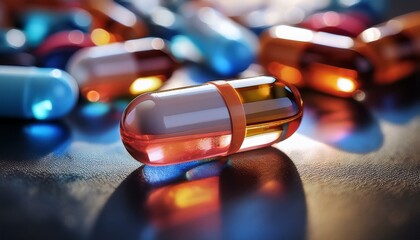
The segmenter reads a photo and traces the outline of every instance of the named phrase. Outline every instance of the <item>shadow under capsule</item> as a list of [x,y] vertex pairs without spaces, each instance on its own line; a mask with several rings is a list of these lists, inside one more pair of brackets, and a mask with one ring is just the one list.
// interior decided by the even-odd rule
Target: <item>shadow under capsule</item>
[[380,148],[383,143],[383,135],[378,122],[366,107],[362,104],[352,99],[339,98],[308,90],[303,90],[302,95],[304,102],[304,115],[298,131],[303,134],[309,137],[345,151],[357,153],[366,153],[374,151]]
[[305,239],[307,215],[305,198],[300,177],[293,162],[282,152],[271,147],[232,155],[223,161],[211,160],[173,166],[156,167],[142,166],[125,179],[108,200],[99,215],[93,229],[91,239],[245,239]]
[[13,161],[24,161],[35,160],[56,151],[70,144],[71,132],[67,124],[61,121],[39,121],[27,120],[5,119],[0,119],[0,160]]
[[404,79],[401,80],[393,84],[381,86],[377,86],[368,90],[366,100],[367,105],[371,108],[373,112],[377,117],[396,124],[404,124],[408,122],[412,119],[420,115],[420,71],[417,72]]

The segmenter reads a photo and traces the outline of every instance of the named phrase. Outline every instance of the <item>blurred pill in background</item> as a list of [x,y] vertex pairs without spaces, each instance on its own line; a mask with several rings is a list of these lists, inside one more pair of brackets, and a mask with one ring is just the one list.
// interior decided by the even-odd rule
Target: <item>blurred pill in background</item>
[[266,29],[272,26],[281,24],[292,25],[300,23],[304,19],[315,11],[325,8],[330,4],[329,0],[310,1],[302,0],[296,0],[292,1],[288,0],[254,0],[250,1],[234,0],[229,1],[217,0],[204,0],[209,4],[227,16],[250,29],[259,35]]
[[29,67],[5,66],[0,66],[0,117],[22,118],[43,120],[59,118],[67,114],[72,110],[76,103],[78,98],[78,87],[75,80],[67,73],[58,69]]
[[62,31],[51,35],[47,38],[43,42],[35,52],[38,62],[38,66],[43,67],[52,68],[56,68],[64,70],[69,59],[75,52],[83,48],[95,46],[91,34],[84,33],[78,30],[73,30],[71,31]]
[[305,20],[298,24],[301,27],[307,28],[313,30],[354,37],[358,36],[362,31],[375,24],[381,22],[386,14],[388,7],[388,0],[382,0],[375,1],[367,0],[359,0],[355,1],[343,0],[332,0],[327,7],[305,18]]
[[301,27],[309,29],[316,31],[326,32],[341,35],[352,37],[356,37],[364,30],[370,26],[371,22],[366,15],[359,14],[355,13],[354,14],[348,13],[342,13],[334,11],[329,11],[325,12],[316,13],[310,16],[298,25]]
[[416,11],[392,19],[388,21],[365,30],[357,37],[356,41],[358,50],[370,58],[375,67],[374,82],[378,84],[388,84],[399,80],[411,74],[419,69],[420,55],[420,11]]
[[224,156],[234,153],[265,147],[281,141],[289,137],[298,129],[302,116],[302,101],[296,88],[272,77],[262,76],[258,77],[225,81],[217,81],[202,85],[144,94],[138,97],[129,104],[124,113],[121,120],[121,135],[123,143],[130,154],[137,160],[150,165],[164,165],[175,164],[195,160]]
[[178,66],[178,64],[167,49],[167,45],[165,41],[159,38],[143,38],[141,39],[131,40],[124,42],[82,49],[73,55],[69,61],[67,68],[70,74],[75,78],[79,85],[83,96],[90,101],[108,101],[118,97],[131,96],[135,96],[142,93],[156,90],[160,88]]
[[255,35],[243,27],[224,16],[219,12],[212,8],[206,7],[200,7],[199,5],[189,4],[183,6],[180,12],[184,19],[182,26],[182,31],[184,35],[188,36],[201,52],[205,59],[205,63],[209,65],[214,71],[224,76],[231,76],[236,75],[248,68],[255,60],[258,45],[258,41]]
[[104,0],[100,1],[92,0],[87,0],[82,2],[81,6],[85,9],[91,14],[93,19],[92,26],[92,32],[102,33],[107,32],[110,38],[114,41],[122,41],[144,37],[148,34],[148,30],[143,21],[139,18],[133,13],[123,6],[111,0]]
[[91,15],[83,9],[75,8],[67,10],[60,10],[36,9],[27,9],[21,12],[20,19],[20,24],[19,24],[27,39],[27,43],[29,47],[33,48],[37,47],[50,35],[57,32],[67,30],[79,30],[83,32],[89,32],[92,21]]
[[[190,2],[183,4],[173,11],[156,4],[143,4],[130,0],[125,0],[121,3],[141,17],[145,18],[155,32],[159,33],[163,33],[162,37],[169,38],[172,45],[177,44],[171,49],[178,49],[180,45],[185,46],[185,40],[193,44],[200,54],[199,60],[203,64],[222,76],[235,76],[247,68],[254,62],[258,46],[258,41],[255,35],[245,28],[214,9],[195,2]],[[192,60],[190,56],[183,55],[181,50],[179,54],[174,53],[178,58]],[[167,28],[170,35],[164,33]]]
[[338,35],[321,32],[316,32],[306,29],[282,25],[270,28],[262,35],[261,40],[260,62],[265,69],[271,74],[283,80],[301,87],[305,86],[329,94],[342,97],[352,97],[360,88],[370,84],[373,69],[371,64],[368,59],[353,49],[354,45],[353,39],[345,36]]
[[171,40],[175,36],[181,34],[182,17],[171,9],[166,7],[166,1],[164,5],[157,0],[142,1],[124,0],[118,0],[118,2],[144,21],[151,35],[162,38],[167,40]]
[[389,6],[389,0],[330,0],[329,4],[325,10],[329,10],[336,11],[344,13],[359,13],[360,15],[364,15],[364,17],[368,17],[372,23],[377,22],[383,21],[384,17],[387,15]]

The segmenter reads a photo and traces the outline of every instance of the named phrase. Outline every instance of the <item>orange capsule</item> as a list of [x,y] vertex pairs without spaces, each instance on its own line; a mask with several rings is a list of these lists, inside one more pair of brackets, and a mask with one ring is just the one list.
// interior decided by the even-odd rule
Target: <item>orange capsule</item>
[[417,70],[420,57],[420,11],[416,11],[408,14],[397,17],[381,24],[365,30],[358,36],[356,40],[358,44],[357,49],[371,59],[375,67],[374,82],[378,84],[385,84],[394,82],[407,76]]
[[272,145],[287,138],[297,130],[302,117],[302,101],[296,88],[272,77],[262,76],[258,77],[226,81],[215,81],[203,85],[143,94],[132,101],[125,110],[122,117],[120,130],[123,143],[130,154],[137,160],[149,165],[167,165],[208,158],[222,156]]
[[67,66],[67,70],[76,80],[80,87],[82,95],[90,101],[94,102],[99,101],[108,101],[118,97],[131,96],[135,96],[145,92],[158,90],[178,66],[176,61],[167,49],[165,41],[159,38],[143,38],[141,39],[131,40],[124,42],[86,48],[79,50],[71,57]]
[[369,60],[354,49],[354,42],[352,38],[323,32],[317,32],[302,28],[283,25],[279,25],[268,29],[262,36],[260,40],[260,49],[259,60],[261,64],[270,74],[295,85],[299,87],[308,87],[329,94],[342,97],[350,97],[359,89],[370,81],[373,69]]

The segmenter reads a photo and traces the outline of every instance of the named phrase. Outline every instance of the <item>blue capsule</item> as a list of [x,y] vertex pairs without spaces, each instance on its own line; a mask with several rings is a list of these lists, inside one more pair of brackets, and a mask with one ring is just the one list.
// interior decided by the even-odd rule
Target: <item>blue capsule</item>
[[258,43],[257,38],[253,33],[226,17],[214,9],[209,7],[199,7],[193,4],[185,4],[179,11],[183,18],[183,23],[181,26],[181,32],[185,35],[190,38],[192,42],[196,45],[204,58],[204,61],[214,70],[218,73],[224,76],[231,76],[236,75],[249,67],[254,62],[257,50]]
[[43,120],[59,118],[70,112],[76,104],[78,97],[78,87],[76,81],[67,73],[58,69],[48,68],[25,67],[11,66],[0,66],[0,117],[22,118]]
[[212,70],[222,76],[234,76],[247,69],[255,60],[257,51],[258,41],[257,36],[249,30],[220,13],[215,9],[191,2],[183,4],[173,11],[167,8],[163,7],[152,1],[146,3],[136,2],[132,0],[120,0],[119,2],[126,7],[145,20],[150,27],[152,32],[158,36],[170,40],[173,53],[178,59],[197,62],[205,64]]

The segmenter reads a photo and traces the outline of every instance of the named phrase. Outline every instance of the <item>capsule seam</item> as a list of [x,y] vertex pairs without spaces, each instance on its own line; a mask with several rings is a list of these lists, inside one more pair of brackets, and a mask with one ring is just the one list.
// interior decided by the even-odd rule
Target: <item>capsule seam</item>
[[246,132],[246,122],[245,113],[242,102],[240,97],[234,88],[229,84],[225,81],[215,81],[207,83],[215,86],[222,97],[225,103],[229,113],[231,122],[232,134],[230,146],[227,155],[235,153],[239,150],[245,138]]

